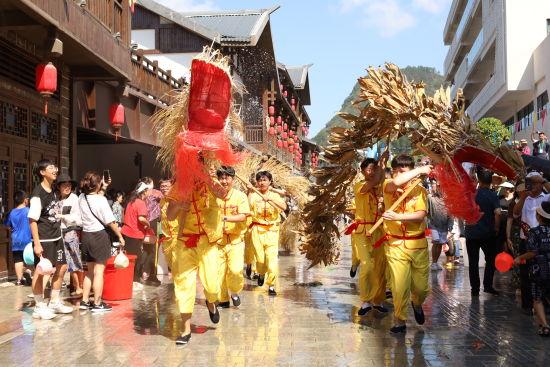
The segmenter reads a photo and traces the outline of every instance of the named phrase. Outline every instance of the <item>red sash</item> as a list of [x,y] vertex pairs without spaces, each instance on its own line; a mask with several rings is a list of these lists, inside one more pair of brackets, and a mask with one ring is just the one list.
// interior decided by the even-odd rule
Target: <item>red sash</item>
[[358,221],[354,221],[344,230],[344,234],[346,235],[350,235],[360,226],[358,225],[363,225],[368,224],[373,225],[376,223],[374,222]]

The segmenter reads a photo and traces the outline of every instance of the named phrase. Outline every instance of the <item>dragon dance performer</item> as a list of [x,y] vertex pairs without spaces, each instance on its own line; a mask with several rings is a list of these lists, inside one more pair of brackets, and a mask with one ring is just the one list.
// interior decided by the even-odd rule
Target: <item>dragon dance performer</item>
[[[424,324],[425,318],[422,305],[429,292],[428,280],[430,263],[428,251],[428,243],[425,236],[425,218],[427,214],[427,194],[425,189],[416,185],[399,206],[393,211],[387,211],[383,213],[386,245],[386,254],[392,282],[391,287],[393,296],[395,324],[389,331],[394,334],[406,332],[407,306],[411,297],[416,322],[420,325]],[[386,208],[390,208],[393,204],[409,186],[412,180],[423,174],[429,174],[432,166],[422,166],[414,169],[414,161],[411,156],[399,155],[393,159],[391,166],[395,173],[394,177],[385,181],[383,187],[384,204]]]
[[191,326],[190,321],[195,304],[197,271],[203,287],[210,318],[213,323],[218,323],[220,317],[216,305],[220,289],[218,273],[218,248],[217,243],[222,239],[223,227],[221,212],[218,202],[218,198],[226,198],[227,192],[217,183],[213,183],[210,187],[203,183],[198,183],[188,199],[179,197],[176,190],[169,194],[169,203],[166,211],[167,221],[179,220],[179,231],[176,244],[172,247],[171,262],[176,302],[184,324],[184,330],[181,336],[176,339],[176,344],[187,344],[191,337]]
[[252,215],[251,232],[251,238],[255,253],[256,263],[257,270],[259,274],[258,281],[258,286],[263,286],[264,282],[269,286],[269,295],[277,295],[276,291],[278,272],[278,253],[279,235],[280,215],[286,208],[286,202],[280,195],[270,190],[273,179],[271,173],[267,171],[261,171],[256,174],[257,187],[260,193],[254,192],[249,195],[249,202]]
[[231,167],[221,166],[216,173],[221,186],[225,189],[226,193],[225,197],[217,199],[218,206],[220,207],[223,218],[223,236],[218,245],[219,259],[218,275],[220,284],[219,306],[225,308],[230,308],[229,293],[234,306],[238,307],[241,303],[239,295],[243,288],[244,282],[243,274],[242,270],[244,265],[244,235],[247,229],[247,218],[250,214],[250,210],[247,195],[233,187],[233,180],[235,176],[235,170]]
[[382,305],[385,298],[386,284],[385,274],[386,270],[386,257],[383,246],[374,247],[375,243],[384,235],[383,229],[379,227],[371,236],[367,236],[367,232],[381,216],[382,210],[379,200],[382,184],[384,180],[384,167],[387,160],[388,151],[381,158],[379,162],[371,158],[365,158],[360,167],[365,180],[356,183],[354,189],[355,209],[355,221],[352,225],[355,229],[352,235],[354,240],[360,265],[358,284],[360,296],[362,303],[357,315],[363,316],[373,309],[386,314],[389,310]]

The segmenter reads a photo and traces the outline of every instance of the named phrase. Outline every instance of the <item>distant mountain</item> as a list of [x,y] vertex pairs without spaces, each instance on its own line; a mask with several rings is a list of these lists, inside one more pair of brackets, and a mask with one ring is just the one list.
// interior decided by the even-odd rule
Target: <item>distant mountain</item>
[[[423,81],[426,85],[426,90],[427,94],[433,94],[440,86],[444,84],[444,77],[437,72],[435,68],[422,66],[408,66],[402,69],[401,69],[409,81]],[[345,125],[344,121],[336,114],[317,135],[313,139],[314,141],[322,146],[326,146],[329,132],[332,127]],[[352,105],[352,101],[355,100],[359,92],[360,88],[358,83],[356,83],[348,97],[344,101],[339,112],[356,113],[356,108]]]

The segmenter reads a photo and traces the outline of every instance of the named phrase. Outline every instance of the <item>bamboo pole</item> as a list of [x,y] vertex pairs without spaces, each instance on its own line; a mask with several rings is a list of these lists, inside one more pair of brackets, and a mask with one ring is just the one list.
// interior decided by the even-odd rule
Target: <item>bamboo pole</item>
[[235,177],[236,177],[245,184],[246,187],[251,189],[261,197],[274,208],[279,210],[283,211],[285,210],[281,207],[280,207],[273,202],[272,201],[268,201],[262,193],[257,189],[252,186],[251,187],[249,182],[238,175],[236,173]]
[[[415,179],[403,193],[392,205],[388,210],[389,211],[394,211],[397,207],[404,200],[421,181],[422,180],[418,178],[416,179]],[[372,235],[377,228],[383,223],[383,217],[382,217],[378,219],[378,220],[369,230],[367,235],[372,237]]]

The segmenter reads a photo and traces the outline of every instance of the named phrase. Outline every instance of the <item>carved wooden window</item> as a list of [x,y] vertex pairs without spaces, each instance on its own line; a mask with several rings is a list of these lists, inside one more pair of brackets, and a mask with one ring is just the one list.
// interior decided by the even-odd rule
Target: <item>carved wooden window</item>
[[0,100],[0,133],[2,133],[24,138],[28,138],[28,110],[25,108],[19,107],[10,103]]
[[31,114],[31,139],[35,141],[41,142],[50,145],[57,145],[58,139],[58,123],[57,119],[46,116],[33,111]]
[[5,160],[0,160],[0,196],[1,202],[0,213],[0,217],[4,218],[7,213],[8,207],[8,194],[9,172],[9,161]]
[[28,164],[20,162],[14,162],[14,192],[20,190],[26,191],[28,193],[27,181],[28,179]]

